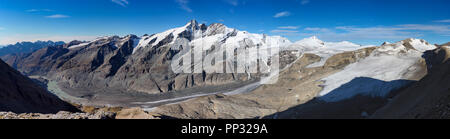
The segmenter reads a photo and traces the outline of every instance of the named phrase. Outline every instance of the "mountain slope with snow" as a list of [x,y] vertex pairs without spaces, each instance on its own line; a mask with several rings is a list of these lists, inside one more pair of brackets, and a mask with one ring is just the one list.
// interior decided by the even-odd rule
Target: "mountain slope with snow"
[[[340,87],[356,78],[364,77],[389,82],[400,80],[417,80],[424,76],[420,73],[426,70],[424,66],[424,61],[422,57],[423,53],[427,50],[431,50],[437,47],[433,45],[429,45],[425,40],[412,39],[408,39],[392,44],[386,44],[378,48],[368,57],[346,67],[341,71],[335,74],[329,76],[323,79],[325,88],[320,94],[321,98],[326,101],[334,102],[350,98],[354,96],[364,94],[364,95],[385,97],[390,92],[403,87],[408,84],[408,81],[402,81],[391,84],[386,83],[384,84],[376,84],[370,85],[366,82],[353,83],[352,88],[339,88]],[[341,93],[338,91],[346,92],[348,93]],[[329,93],[333,91],[337,93]],[[338,88],[342,90],[335,90]],[[417,76],[422,76],[418,78]]]
[[20,73],[9,66],[1,60],[0,61],[0,111],[10,111],[18,113],[28,113],[32,112],[49,113],[56,113],[60,111],[76,111],[76,108],[70,104],[61,100],[57,97],[50,93],[27,77],[20,74]]
[[[173,29],[168,30],[164,32],[155,34],[150,36],[143,36],[140,40],[137,46],[134,50],[134,52],[142,48],[149,47],[153,47],[157,45],[166,44],[170,45],[183,43],[184,39],[188,40],[190,45],[194,46],[198,46],[203,45],[207,49],[213,45],[220,43],[224,46],[231,46],[233,45],[240,46],[242,42],[260,46],[284,46],[290,44],[290,42],[288,39],[277,36],[270,36],[258,34],[254,34],[226,27],[225,25],[217,23],[208,26],[204,24],[198,24],[194,19],[187,24],[185,26]],[[166,42],[160,43],[165,40]]]
[[0,56],[10,55],[11,54],[22,54],[29,53],[34,51],[45,47],[61,45],[65,44],[65,43],[60,41],[56,42],[50,41],[37,41],[35,42],[19,42],[15,44],[8,45],[1,47],[0,48]]

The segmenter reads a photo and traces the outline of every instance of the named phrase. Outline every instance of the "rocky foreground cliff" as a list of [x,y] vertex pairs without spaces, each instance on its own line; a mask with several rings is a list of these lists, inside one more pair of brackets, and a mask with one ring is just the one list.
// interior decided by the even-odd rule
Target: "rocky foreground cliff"
[[73,106],[66,102],[61,100],[56,96],[50,93],[45,89],[36,84],[30,79],[0,60],[0,111],[9,111],[19,113],[56,113],[60,111],[77,111]]

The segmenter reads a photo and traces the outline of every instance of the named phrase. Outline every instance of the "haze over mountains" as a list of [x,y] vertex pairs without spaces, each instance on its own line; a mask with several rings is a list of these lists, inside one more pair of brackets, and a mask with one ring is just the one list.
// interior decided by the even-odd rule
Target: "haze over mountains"
[[15,44],[8,45],[2,46],[0,48],[0,56],[8,55],[9,54],[22,54],[29,53],[42,48],[50,46],[54,46],[66,44],[64,42],[60,41],[56,42],[50,41],[37,41],[35,42],[19,42]]
[[[425,91],[409,95],[411,91],[403,91],[417,86],[435,88],[438,95],[448,95],[450,91],[444,82],[437,85],[432,80],[448,80],[447,74],[449,47],[432,45],[424,40],[411,38],[393,43],[386,43],[380,46],[363,46],[346,41],[342,42],[324,42],[315,36],[294,42],[282,37],[251,33],[230,28],[222,24],[205,25],[193,20],[181,27],[172,29],[159,33],[144,36],[128,35],[123,37],[115,36],[102,37],[88,42],[75,41],[60,45],[49,45],[27,54],[1,56],[4,61],[24,74],[40,80],[46,80],[47,89],[61,98],[69,102],[95,106],[105,106],[140,107],[152,114],[178,118],[366,118],[374,115],[383,117],[383,113],[391,112],[388,107],[393,106],[402,108],[416,104],[415,96],[422,96]],[[175,73],[170,64],[191,53],[184,52],[191,47],[206,47],[205,53],[215,55],[224,53],[227,47],[237,46],[233,54],[242,53],[237,48],[244,50],[255,48],[262,49],[280,48],[279,58],[280,64],[279,80],[274,84],[262,84],[260,79],[266,75],[262,73],[250,73],[249,67],[261,65],[270,66],[272,61],[262,61],[246,67],[243,73],[208,73],[204,71],[197,73]],[[236,63],[234,59],[228,57],[221,61],[214,61],[214,66]],[[412,117],[406,112],[397,116]],[[397,104],[396,100],[400,100],[408,104]],[[265,55],[271,58],[275,55]],[[192,67],[197,65],[192,62]]]

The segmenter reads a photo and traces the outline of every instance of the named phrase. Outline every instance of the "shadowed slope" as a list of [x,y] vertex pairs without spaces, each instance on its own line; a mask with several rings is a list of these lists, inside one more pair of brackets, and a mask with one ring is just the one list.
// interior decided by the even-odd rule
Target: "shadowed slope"
[[35,84],[32,80],[22,75],[17,71],[7,65],[7,64],[0,60],[0,111],[11,111],[17,113],[55,113],[61,111],[77,111],[74,107],[67,103],[61,100],[57,97],[49,93],[44,89]]
[[[332,91],[326,95],[315,99],[304,104],[296,106],[285,111],[281,112],[265,117],[266,118],[297,119],[308,118],[330,118],[334,119],[345,118],[362,118],[375,112],[379,108],[383,106],[389,101],[384,98],[394,95],[388,93],[402,89],[403,86],[413,83],[415,81],[403,80],[385,81],[364,77],[360,77],[354,79],[348,83],[347,83]],[[327,102],[330,100],[335,100],[337,99],[340,101],[333,101]]]
[[372,118],[450,118],[450,110],[448,106],[450,106],[450,61],[448,60],[450,57],[450,47],[442,47],[432,51],[427,51],[424,56],[427,60],[429,71],[428,75],[418,82],[412,85],[408,88],[402,91],[389,103],[373,115]]

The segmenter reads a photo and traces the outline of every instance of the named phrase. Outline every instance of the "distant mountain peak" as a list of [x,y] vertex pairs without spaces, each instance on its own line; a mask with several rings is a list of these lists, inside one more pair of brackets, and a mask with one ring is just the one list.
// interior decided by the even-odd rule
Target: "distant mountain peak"
[[411,38],[407,38],[409,39],[406,39],[397,43],[398,44],[400,44],[408,48],[411,48],[421,52],[426,52],[424,51],[436,49],[436,46],[434,45],[432,45],[426,41],[422,39]]
[[302,40],[296,42],[296,44],[307,46],[317,46],[324,47],[325,45],[323,41],[319,39],[315,36],[313,36],[311,37],[302,39]]

